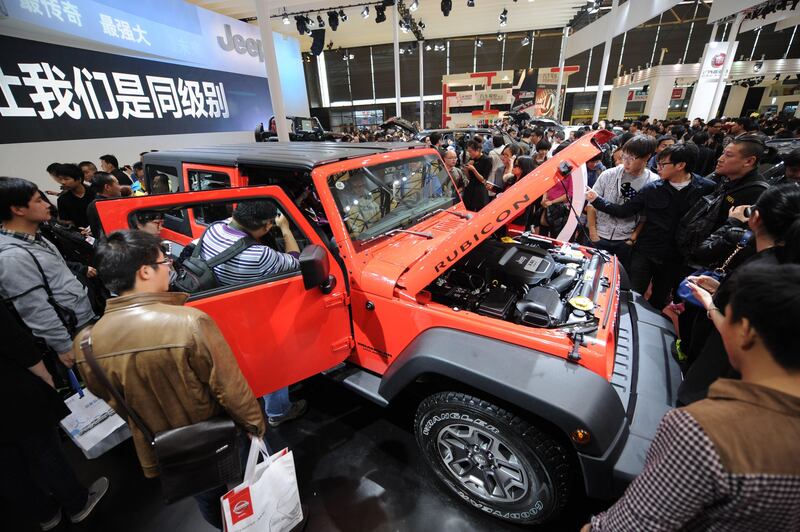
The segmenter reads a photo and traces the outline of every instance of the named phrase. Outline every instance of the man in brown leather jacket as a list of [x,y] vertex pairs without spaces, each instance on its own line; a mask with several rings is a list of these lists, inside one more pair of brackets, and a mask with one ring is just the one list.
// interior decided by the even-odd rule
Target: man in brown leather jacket
[[[92,339],[95,356],[111,382],[118,383],[129,407],[138,414],[153,433],[197,423],[225,412],[248,433],[262,437],[266,429],[263,414],[228,345],[214,321],[202,311],[184,306],[188,294],[167,292],[172,260],[164,256],[158,238],[142,231],[119,231],[110,235],[97,251],[98,272],[106,285],[117,297],[108,300],[105,315],[93,326]],[[129,422],[137,454],[146,477],[158,476],[157,463],[148,441],[135,423]],[[221,528],[219,497],[227,491],[224,486],[196,497],[203,517],[211,524]],[[109,391],[105,389],[85,362],[80,346],[76,342],[75,351],[88,388],[116,409],[118,405]]]

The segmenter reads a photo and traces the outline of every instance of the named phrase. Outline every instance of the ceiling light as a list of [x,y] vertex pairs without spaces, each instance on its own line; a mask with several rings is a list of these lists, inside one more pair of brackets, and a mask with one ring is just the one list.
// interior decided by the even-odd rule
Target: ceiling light
[[431,51],[432,49],[431,45],[430,44],[426,44],[425,49],[427,51]]
[[467,0],[467,7],[475,7],[475,0]]
[[297,30],[300,35],[305,34],[309,32],[308,27],[306,21],[306,17],[302,15],[294,16]]
[[419,6],[419,1],[417,0],[413,0],[409,7],[409,10],[412,11],[412,12],[417,10]]
[[445,17],[449,16],[450,12],[452,8],[452,0],[441,0],[441,5],[440,5],[442,13]]
[[340,21],[344,22],[347,21],[348,18],[345,12],[341,9],[339,11],[339,17]]
[[285,9],[284,8],[284,13],[282,17],[282,20],[284,25],[288,25],[290,24],[290,20],[288,14],[287,14]]
[[375,21],[377,23],[381,23],[385,21],[386,21],[385,8],[383,5],[375,5],[375,10],[376,14]]
[[521,44],[523,46],[527,46],[530,44],[531,40],[529,35],[527,35],[522,39]]
[[369,18],[370,13],[369,12],[369,7],[368,5],[364,7],[365,8],[361,11],[361,15],[364,19]]
[[401,47],[399,49],[399,54],[405,54],[405,49]]
[[409,28],[406,22],[405,21],[401,21],[400,24],[400,28],[403,33],[407,33],[409,32]]
[[330,25],[331,30],[336,31],[338,27],[339,23],[339,14],[335,11],[327,11],[328,23],[329,27]]
[[499,17],[500,26],[505,26],[507,23],[508,13],[507,9],[504,8]]
[[418,24],[418,25],[419,30],[423,30],[427,27],[421,19]]
[[318,28],[324,28],[325,26],[325,24],[321,16],[318,13],[317,18],[317,24]]
[[497,41],[500,42],[504,40],[505,39],[505,35],[503,33],[499,32],[497,34]]
[[481,39],[477,39],[475,45],[480,48],[481,47],[483,46],[483,41]]

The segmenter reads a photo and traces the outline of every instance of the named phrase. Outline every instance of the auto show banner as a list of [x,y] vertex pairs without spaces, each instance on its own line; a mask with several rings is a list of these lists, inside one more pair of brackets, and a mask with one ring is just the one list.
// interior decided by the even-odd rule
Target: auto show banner
[[135,58],[0,36],[0,137],[0,144],[57,140],[251,130],[258,119],[272,114],[269,92],[264,78]]
[[[552,118],[556,115],[555,105],[560,67],[547,67],[543,68],[522,70],[515,72],[514,87],[514,95],[515,99],[512,110],[516,112],[526,112],[532,117],[543,117]],[[564,102],[564,96],[569,76],[580,71],[580,67],[576,65],[564,66],[564,73],[562,77],[561,94],[561,106]]]

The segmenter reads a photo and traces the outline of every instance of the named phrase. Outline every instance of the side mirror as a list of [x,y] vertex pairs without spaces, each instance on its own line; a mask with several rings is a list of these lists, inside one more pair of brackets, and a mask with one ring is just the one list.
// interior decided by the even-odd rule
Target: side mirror
[[321,246],[317,245],[308,245],[302,251],[299,258],[300,266],[305,288],[307,290],[317,287],[325,294],[329,294],[334,288],[336,283],[335,278],[329,274],[330,268],[327,251]]

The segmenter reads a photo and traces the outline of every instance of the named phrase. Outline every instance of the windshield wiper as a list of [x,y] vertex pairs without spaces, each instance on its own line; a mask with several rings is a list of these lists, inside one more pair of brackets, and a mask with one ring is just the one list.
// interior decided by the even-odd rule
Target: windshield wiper
[[397,228],[375,236],[369,238],[361,242],[363,244],[370,242],[379,238],[387,237],[397,233],[404,233],[424,237],[428,239],[433,239],[434,235],[429,232],[421,232],[402,229]]
[[440,212],[444,212],[458,217],[462,219],[470,220],[472,218],[472,214],[467,213],[463,213],[456,211],[450,211],[446,209],[437,209],[430,212],[418,219],[417,222],[422,221]]

